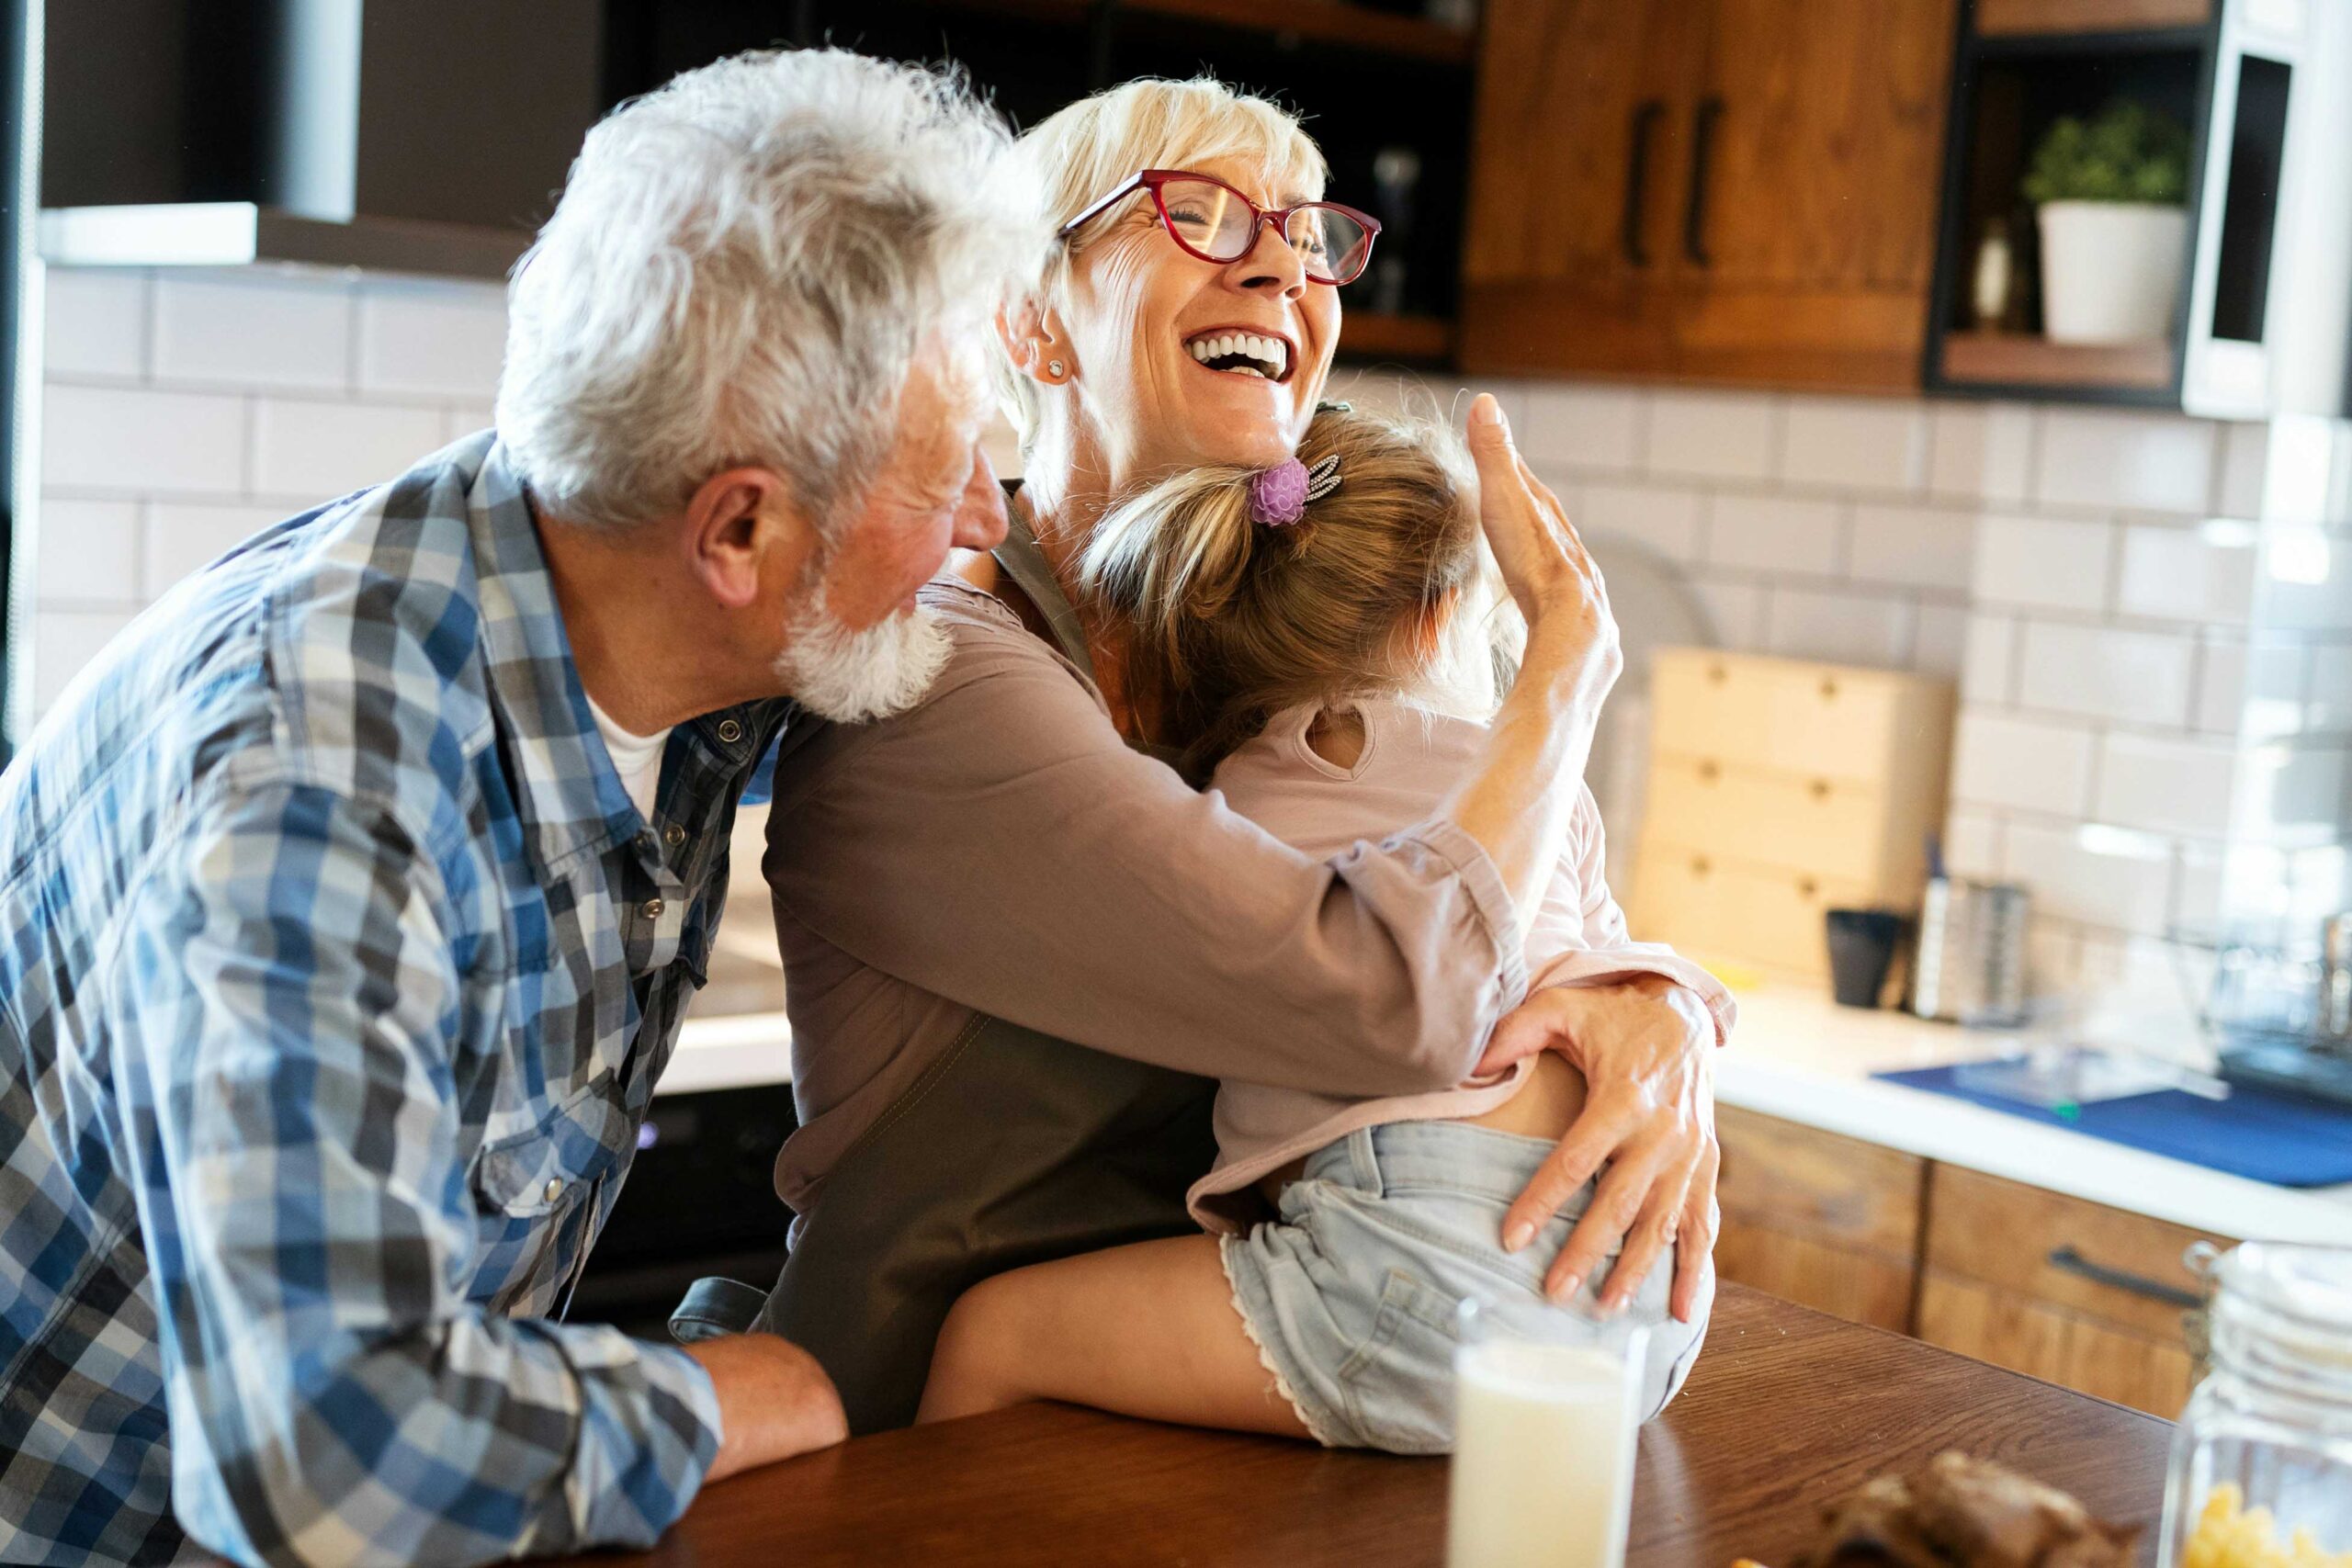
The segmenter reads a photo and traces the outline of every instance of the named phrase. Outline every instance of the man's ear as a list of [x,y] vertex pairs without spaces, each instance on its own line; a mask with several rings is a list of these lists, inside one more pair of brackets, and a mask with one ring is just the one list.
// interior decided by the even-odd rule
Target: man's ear
[[704,481],[687,503],[684,539],[691,570],[721,608],[745,609],[758,601],[763,581],[794,581],[817,546],[817,531],[803,514],[780,476],[766,468],[741,468],[723,471]]
[[[1014,367],[1026,378],[1052,384],[1066,380],[1074,366],[1066,333],[1057,314],[1041,304],[1034,296],[1024,296],[1002,306],[995,315],[999,336]],[[1047,367],[1057,361],[1065,367],[1060,375],[1049,375]]]

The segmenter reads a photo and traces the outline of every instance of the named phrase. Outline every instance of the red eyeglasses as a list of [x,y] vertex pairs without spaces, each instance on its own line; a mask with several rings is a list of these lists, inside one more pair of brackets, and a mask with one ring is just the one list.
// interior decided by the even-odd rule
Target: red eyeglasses
[[1136,174],[1062,227],[1058,234],[1065,240],[1080,227],[1139,190],[1148,190],[1168,235],[1189,254],[1217,265],[1238,261],[1254,248],[1261,227],[1272,227],[1297,254],[1310,281],[1335,286],[1351,282],[1363,273],[1380,222],[1359,209],[1329,202],[1307,202],[1273,211],[1263,210],[1238,189],[1214,177],[1184,171],[1148,169]]

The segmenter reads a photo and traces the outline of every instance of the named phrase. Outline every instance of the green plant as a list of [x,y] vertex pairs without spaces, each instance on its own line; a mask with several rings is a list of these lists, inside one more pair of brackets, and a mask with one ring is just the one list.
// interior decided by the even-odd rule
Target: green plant
[[2188,131],[2172,118],[2135,101],[2119,98],[2109,103],[2088,122],[2068,116],[2052,122],[2035,150],[2020,189],[2026,200],[2034,204],[2065,200],[2180,204],[2186,200],[2190,144]]

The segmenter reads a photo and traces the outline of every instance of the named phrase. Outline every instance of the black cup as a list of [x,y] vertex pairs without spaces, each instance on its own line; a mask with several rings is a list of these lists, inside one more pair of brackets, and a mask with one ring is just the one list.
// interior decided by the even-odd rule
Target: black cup
[[1829,909],[1825,917],[1835,1000],[1842,1006],[1876,1009],[1905,924],[1901,917],[1890,911],[1860,909]]

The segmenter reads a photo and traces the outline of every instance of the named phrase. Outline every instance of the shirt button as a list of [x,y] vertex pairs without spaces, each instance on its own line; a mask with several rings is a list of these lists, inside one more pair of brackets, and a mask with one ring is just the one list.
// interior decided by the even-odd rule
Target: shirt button
[[561,1195],[564,1190],[564,1182],[559,1179],[550,1179],[547,1183],[545,1189],[545,1200],[549,1202],[556,1201]]
[[659,920],[664,912],[665,907],[664,901],[657,897],[647,901],[642,907],[641,913],[644,919],[650,921]]
[[721,720],[717,728],[718,738],[723,742],[732,744],[740,740],[743,733],[743,728],[740,722],[730,717]]
[[662,838],[665,844],[673,849],[683,844],[686,836],[685,829],[681,826],[673,823],[663,830]]

